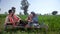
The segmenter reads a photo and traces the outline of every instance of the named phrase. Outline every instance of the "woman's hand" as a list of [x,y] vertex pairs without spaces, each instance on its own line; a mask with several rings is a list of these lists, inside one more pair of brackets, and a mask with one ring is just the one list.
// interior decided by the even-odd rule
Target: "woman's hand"
[[28,20],[28,22],[31,22],[31,20]]

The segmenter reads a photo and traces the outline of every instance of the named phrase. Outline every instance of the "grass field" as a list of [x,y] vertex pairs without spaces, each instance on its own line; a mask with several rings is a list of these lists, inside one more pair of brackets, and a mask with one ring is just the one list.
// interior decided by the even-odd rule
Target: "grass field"
[[[43,23],[49,26],[48,31],[46,34],[56,34],[60,34],[60,15],[38,15],[39,20],[39,24]],[[0,32],[2,32],[4,34],[6,33],[2,30],[4,30],[3,26],[4,28],[4,23],[6,15],[1,14],[0,17]],[[41,32],[32,32],[30,31],[26,32],[18,31],[12,34],[45,34],[44,32],[39,30]],[[28,16],[24,15],[19,15],[19,18],[20,16],[22,20],[26,20],[24,19]],[[11,34],[9,32],[6,34]]]

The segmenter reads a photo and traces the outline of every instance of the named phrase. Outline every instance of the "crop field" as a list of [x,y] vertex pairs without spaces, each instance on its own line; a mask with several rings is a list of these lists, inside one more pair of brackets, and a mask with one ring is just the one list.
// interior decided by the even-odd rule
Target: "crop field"
[[[4,15],[4,14],[0,14],[0,32],[1,34],[60,34],[60,15],[38,15],[39,24],[44,23],[45,25],[48,25],[48,31],[47,32],[42,31],[43,29],[42,30],[40,29],[38,31],[35,31],[35,30],[34,31],[30,31],[28,30],[28,31],[19,31],[19,30],[16,32],[11,31],[11,32],[6,32],[4,31],[4,22],[7,15]],[[22,20],[25,20],[25,18],[27,18],[27,15],[18,15]],[[39,32],[38,32],[39,31]]]

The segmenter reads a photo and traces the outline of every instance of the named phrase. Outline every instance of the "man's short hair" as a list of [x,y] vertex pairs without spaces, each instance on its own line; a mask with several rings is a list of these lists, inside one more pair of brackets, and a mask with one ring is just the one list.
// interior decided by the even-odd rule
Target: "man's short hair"
[[12,7],[12,9],[17,9],[14,7]]
[[9,10],[8,12],[9,14],[12,13],[12,10]]
[[11,9],[15,14],[15,9],[17,8],[13,7]]

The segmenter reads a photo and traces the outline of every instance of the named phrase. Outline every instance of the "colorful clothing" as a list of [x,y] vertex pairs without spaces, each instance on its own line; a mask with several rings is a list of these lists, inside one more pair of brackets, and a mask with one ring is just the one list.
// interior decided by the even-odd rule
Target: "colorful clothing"
[[12,23],[15,27],[15,23],[20,19],[15,15],[14,16],[10,17],[12,16],[7,16],[5,22],[6,23]]

